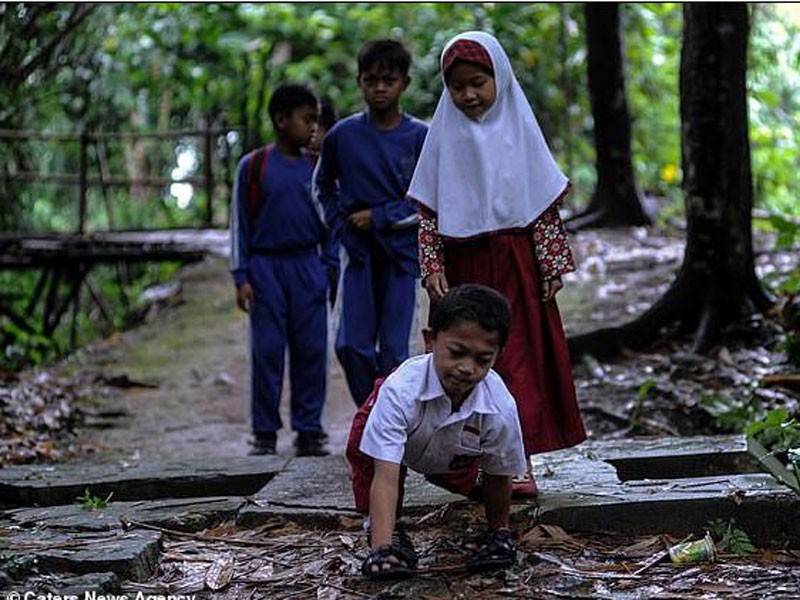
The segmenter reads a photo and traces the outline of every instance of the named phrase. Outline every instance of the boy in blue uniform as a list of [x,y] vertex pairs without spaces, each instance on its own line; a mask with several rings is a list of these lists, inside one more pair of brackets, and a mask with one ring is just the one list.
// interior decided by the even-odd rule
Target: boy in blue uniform
[[358,406],[364,403],[377,377],[386,375],[409,356],[409,341],[415,305],[418,270],[416,218],[415,208],[404,199],[427,133],[427,125],[399,111],[399,98],[409,83],[410,55],[400,43],[390,40],[367,42],[358,55],[358,83],[368,109],[338,122],[325,138],[314,181],[316,198],[323,208],[328,225],[346,250],[346,263],[342,280],[342,316],[335,346],[337,355],[344,369],[351,395]]
[[311,91],[300,85],[284,85],[274,91],[268,107],[276,136],[275,143],[247,154],[239,163],[233,194],[231,217],[231,269],[236,287],[237,305],[250,315],[250,338],[252,362],[252,426],[254,434],[253,454],[275,454],[277,432],[282,426],[279,410],[286,344],[289,348],[291,395],[291,425],[297,436],[295,443],[298,455],[326,455],[324,444],[326,437],[321,424],[321,414],[325,397],[327,328],[326,295],[328,284],[326,269],[337,268],[338,260],[326,229],[311,199],[310,190],[315,160],[303,152],[314,132],[318,116],[318,100]]

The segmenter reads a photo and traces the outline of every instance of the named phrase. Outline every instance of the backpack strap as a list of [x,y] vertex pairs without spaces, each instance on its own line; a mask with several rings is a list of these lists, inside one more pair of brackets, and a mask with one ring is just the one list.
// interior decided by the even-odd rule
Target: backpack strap
[[272,149],[272,145],[267,145],[263,149],[255,150],[248,166],[247,180],[248,186],[248,194],[247,203],[248,213],[251,219],[256,218],[264,201],[264,192],[262,189],[262,183],[265,177],[267,165]]

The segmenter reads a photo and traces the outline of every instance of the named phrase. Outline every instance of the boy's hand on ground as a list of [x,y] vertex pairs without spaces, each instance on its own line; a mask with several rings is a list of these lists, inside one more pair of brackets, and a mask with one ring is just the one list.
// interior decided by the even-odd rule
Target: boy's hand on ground
[[449,290],[449,286],[444,273],[433,273],[427,276],[424,281],[424,286],[432,303],[438,302]]
[[371,226],[372,222],[371,213],[371,209],[365,209],[351,214],[347,219],[348,223],[355,228],[364,231],[368,230]]
[[237,306],[244,312],[249,313],[251,307],[254,302],[255,298],[252,287],[249,283],[245,282],[237,286],[236,299]]
[[547,302],[552,301],[555,297],[558,291],[563,288],[563,282],[560,276],[555,278],[543,281],[543,291],[542,298],[543,302]]

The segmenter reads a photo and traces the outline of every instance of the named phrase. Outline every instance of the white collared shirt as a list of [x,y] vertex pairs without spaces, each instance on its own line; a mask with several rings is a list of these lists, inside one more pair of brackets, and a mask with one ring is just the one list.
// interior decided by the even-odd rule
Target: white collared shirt
[[452,412],[452,404],[443,389],[435,370],[431,353],[409,358],[383,382],[366,424],[359,449],[373,458],[404,465],[423,474],[440,474],[462,469],[466,463],[479,456],[483,471],[491,475],[514,475],[526,473],[527,465],[515,402],[499,375],[492,370],[472,391],[457,411]]

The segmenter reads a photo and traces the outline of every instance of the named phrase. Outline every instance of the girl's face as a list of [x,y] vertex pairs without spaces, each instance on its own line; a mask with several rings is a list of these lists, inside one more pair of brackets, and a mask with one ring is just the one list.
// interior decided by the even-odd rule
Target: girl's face
[[496,98],[496,90],[494,78],[485,68],[473,63],[462,61],[457,61],[447,72],[447,86],[456,107],[468,117],[474,120],[479,119],[492,105]]

